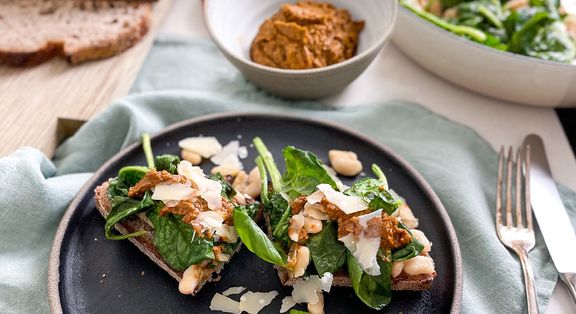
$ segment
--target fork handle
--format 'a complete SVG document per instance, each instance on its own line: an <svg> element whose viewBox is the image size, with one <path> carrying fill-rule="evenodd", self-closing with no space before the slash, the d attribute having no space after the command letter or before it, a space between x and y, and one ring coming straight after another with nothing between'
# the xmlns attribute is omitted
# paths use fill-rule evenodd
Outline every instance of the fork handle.
<svg viewBox="0 0 576 314"><path fill-rule="evenodd" d="M566 284L568 286L575 303L576 303L576 273L561 273L560 276L561 278Z"/></svg>
<svg viewBox="0 0 576 314"><path fill-rule="evenodd" d="M534 314L539 313L537 301L535 288L535 284L533 272L532 265L528 257L528 254L526 250L521 250L518 255L520 259L523 271L525 285L527 298L528 314Z"/></svg>

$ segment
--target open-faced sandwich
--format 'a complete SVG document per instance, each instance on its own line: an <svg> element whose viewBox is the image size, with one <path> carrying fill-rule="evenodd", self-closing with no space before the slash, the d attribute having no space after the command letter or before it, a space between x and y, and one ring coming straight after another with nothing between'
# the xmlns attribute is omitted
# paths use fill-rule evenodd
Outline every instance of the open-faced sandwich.
<svg viewBox="0 0 576 314"><path fill-rule="evenodd" d="M299 303L307 303L309 313L323 313L324 291L329 293L331 286L351 286L359 299L372 309L381 309L391 301L392 290L411 290L420 291L429 289L436 275L433 259L429 256L431 244L423 233L417 229L418 221L404 200L389 188L385 175L377 165L371 165L376 178L365 177L347 187L338 178L333 169L325 165L312 153L289 146L284 148L285 170L282 175L260 137L252 141L259 155L255 160L257 166L248 174L237 167L239 161L235 153L240 151L237 140L223 147L212 138L192 138L180 142L181 147L201 146L199 151L182 151L183 160L173 155L152 156L149 136L143 136L143 144L148 166L128 166L120 169L117 176L100 185L95 191L97 208L106 219L105 232L108 239L128 239L179 282L181 293L195 295L206 282L215 280L224 265L240 247L240 242L264 261L276 265L281 283L293 287L292 293L282 301L282 313ZM228 298L226 292L215 295L209 308L234 313L257 313L279 293L274 291L266 293L245 292L240 302ZM360 172L361 168L355 154L348 152L343 155L354 156L353 160L331 158L331 163L337 172L350 176ZM209 177L195 164L212 155L211 161L217 165ZM267 232L263 231L256 222L263 211ZM243 291L243 286L229 289Z"/></svg>
<svg viewBox="0 0 576 314"><path fill-rule="evenodd" d="M295 291L309 279L331 278L333 286L352 286L358 298L371 308L381 309L391 301L391 290L429 290L436 275L433 259L428 255L432 246L422 231L417 230L418 222L405 201L390 190L385 176L377 165L371 165L376 178L364 178L347 187L312 153L289 146L282 150L286 164L285 173L281 175L264 143L256 137L254 143L260 155L256 160L265 183L269 174L271 181L271 189L262 191L261 197L272 247L262 248L250 247L259 257L276 264L282 284L295 286ZM323 299L320 288L303 294L309 296L296 301L306 300L309 306Z"/></svg>
<svg viewBox="0 0 576 314"><path fill-rule="evenodd" d="M240 211L243 217L251 220L257 217L260 205L251 197L259 194L259 188L252 196L240 192L233 188L223 175L219 173L209 176L205 175L202 169L174 155L165 155L153 157L148 136L144 135L142 141L149 167L139 166L128 166L119 170L118 176L109 180L95 189L96 207L106 220L105 233L107 239L115 240L128 239L171 276L180 282L179 289L181 293L195 295L206 282L216 280L223 267L240 247L240 241L233 225L233 216L235 211ZM112 228L117 229L121 234L116 234Z"/></svg>

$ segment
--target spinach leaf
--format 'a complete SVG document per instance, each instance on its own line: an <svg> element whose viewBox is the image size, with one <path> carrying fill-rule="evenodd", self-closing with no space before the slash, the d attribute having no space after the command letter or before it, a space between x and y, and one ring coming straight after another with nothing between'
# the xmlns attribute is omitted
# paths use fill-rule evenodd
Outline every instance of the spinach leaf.
<svg viewBox="0 0 576 314"><path fill-rule="evenodd" d="M310 152L298 149L290 146L284 148L283 153L286 165L286 170L282 177L283 191L289 195L293 199L301 195L308 195L314 192L319 184L328 184L337 189L336 183L324 167L322 163L315 155Z"/></svg>
<svg viewBox="0 0 576 314"><path fill-rule="evenodd" d="M155 167L153 152L151 146L151 142L150 135L147 133L142 133L141 138L143 149L148 166L148 168L152 169L156 168Z"/></svg>
<svg viewBox="0 0 576 314"><path fill-rule="evenodd" d="M400 201L395 199L387 190L388 188L388 183L381 169L377 165L373 164L372 167L373 172L379 177L377 178L365 178L356 182L348 189L344 193L348 195L355 195L360 197L369 204L369 207L374 210L382 209L391 215L397 209L400 204Z"/></svg>
<svg viewBox="0 0 576 314"><path fill-rule="evenodd" d="M216 181L220 183L222 187L221 195L227 199L231 201L236 194L236 191L220 173L216 174L212 175L208 178L215 181Z"/></svg>
<svg viewBox="0 0 576 314"><path fill-rule="evenodd" d="M260 198L263 204L268 205L269 200L268 195L268 188L269 190L268 181L268 177L265 165L263 160L261 156L258 156L255 160L261 179L261 191Z"/></svg>
<svg viewBox="0 0 576 314"><path fill-rule="evenodd" d="M418 16L436 25L457 35L466 37L472 40L480 43L484 43L488 38L485 32L473 27L462 25L458 25L444 20L431 13L425 11L406 0L401 0L400 2L402 6L403 6Z"/></svg>
<svg viewBox="0 0 576 314"><path fill-rule="evenodd" d="M310 251L310 254L316 268L318 275L322 276L325 272L334 273L341 269L346 260L347 251L345 246L338 241L337 227L336 222L329 221L324 224L322 231L316 234L310 236L307 245Z"/></svg>
<svg viewBox="0 0 576 314"><path fill-rule="evenodd" d="M291 241L288 234L288 230L290 223L290 219L292 215L290 207L287 207L276 225L273 229L272 233L273 239L280 242L284 247L288 247Z"/></svg>
<svg viewBox="0 0 576 314"><path fill-rule="evenodd" d="M286 166L286 171L281 175L268 149L260 138L256 137L253 142L270 176L274 192L281 193L283 197L290 201L295 198L302 195L308 195L315 191L317 185L324 183L331 185L334 189L338 189L336 183L324 167L321 161L312 153L289 146L283 149L283 154Z"/></svg>
<svg viewBox="0 0 576 314"><path fill-rule="evenodd" d="M282 251L277 249L272 242L266 235L250 217L247 213L241 210L235 209L233 215L234 225L242 241L247 248L261 259L270 263L285 267L287 262L287 255Z"/></svg>
<svg viewBox="0 0 576 314"><path fill-rule="evenodd" d="M546 7L533 7L528 9L524 9L512 12L506 19L504 23L510 35L510 51L513 52L546 60L562 62L567 63L572 61L576 55L576 47L562 23L557 17L557 13L548 11Z"/></svg>
<svg viewBox="0 0 576 314"><path fill-rule="evenodd" d="M453 17L448 19L449 22L454 24L476 28L484 32L488 36L482 43L486 45L496 47L494 46L503 45L504 50L506 48L507 36L506 30L502 22L504 18L501 4L499 0L477 0L462 2L456 6L457 14Z"/></svg>
<svg viewBox="0 0 576 314"><path fill-rule="evenodd" d="M289 313L290 314L310 314L309 312L305 311L298 310L292 309L291 309Z"/></svg>
<svg viewBox="0 0 576 314"><path fill-rule="evenodd" d="M260 203L255 202L255 203L244 205L239 205L235 206L235 209L240 210L246 213L250 218L254 219L258 211L260 204Z"/></svg>
<svg viewBox="0 0 576 314"><path fill-rule="evenodd" d="M370 276L363 271L360 265L350 252L348 252L347 257L348 272L356 295L368 306L374 309L379 310L385 307L391 300L392 281L391 278L391 262L385 262L380 258L377 259L380 267L381 273L379 276Z"/></svg>
<svg viewBox="0 0 576 314"><path fill-rule="evenodd" d="M399 227L408 231L412 239L411 242L404 247L397 250L392 253L391 257L392 261L400 261L409 259L414 257L420 254L420 253L424 248L423 244L421 244L403 224L399 222Z"/></svg>
<svg viewBox="0 0 576 314"><path fill-rule="evenodd" d="M180 162L180 158L178 156L169 154L159 156L155 157L155 162L156 170L160 171L164 170L169 172L173 174L177 173L177 166Z"/></svg>
<svg viewBox="0 0 576 314"><path fill-rule="evenodd" d="M129 188L136 184L137 182L141 180L150 169L145 167L137 166L128 166L120 169L118 177L114 179L109 181L109 187L108 191L113 203L113 207L117 203L114 203L114 198L117 196L123 197L127 197ZM118 203L124 200L121 197L121 199Z"/></svg>
<svg viewBox="0 0 576 314"><path fill-rule="evenodd" d="M273 231L283 219L282 218L285 214L287 210L291 212L290 208L288 202L284 199L280 193L273 192L271 195L268 206L264 207L270 216L270 226ZM290 214L287 218L291 218L291 214Z"/></svg>
<svg viewBox="0 0 576 314"><path fill-rule="evenodd" d="M160 254L170 266L177 270L182 271L186 270L190 265L197 264L205 260L214 259L214 254L212 249L214 245L213 241L199 236L191 226L183 222L180 217L172 214L167 214L160 217L159 210L159 206L148 212L147 215L154 227L154 244Z"/></svg>
<svg viewBox="0 0 576 314"><path fill-rule="evenodd" d="M113 233L113 229L114 225L126 218L137 213L156 207L156 202L151 199L151 194L148 190L141 201L126 197L123 201L115 205L111 210L109 214L106 218L105 229L105 235L108 240L121 240L143 235L147 232L143 230L123 235L118 235Z"/></svg>

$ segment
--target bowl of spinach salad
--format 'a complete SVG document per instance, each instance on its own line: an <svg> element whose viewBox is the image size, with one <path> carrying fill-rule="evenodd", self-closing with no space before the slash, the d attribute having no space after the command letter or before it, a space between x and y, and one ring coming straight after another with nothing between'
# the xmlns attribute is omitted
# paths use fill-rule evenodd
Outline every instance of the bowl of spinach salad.
<svg viewBox="0 0 576 314"><path fill-rule="evenodd" d="M576 15L569 14L557 0L399 0L402 8L394 38L394 43L411 58L427 69L452 82L477 92L508 101L539 106L576 106Z"/></svg>

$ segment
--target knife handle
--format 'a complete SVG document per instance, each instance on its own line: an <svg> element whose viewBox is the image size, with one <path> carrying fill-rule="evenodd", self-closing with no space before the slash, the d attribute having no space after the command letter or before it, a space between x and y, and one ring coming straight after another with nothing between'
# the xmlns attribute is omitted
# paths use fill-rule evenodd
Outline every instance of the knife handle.
<svg viewBox="0 0 576 314"><path fill-rule="evenodd" d="M561 278L566 284L568 286L575 303L576 303L576 273L561 273L560 276Z"/></svg>

